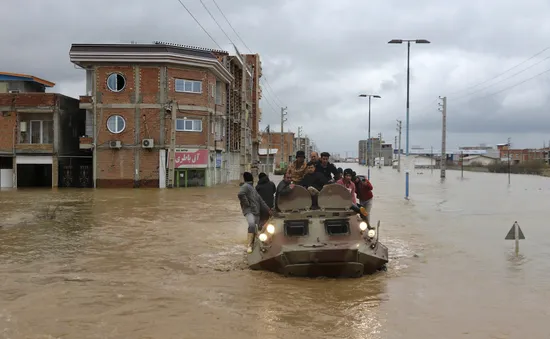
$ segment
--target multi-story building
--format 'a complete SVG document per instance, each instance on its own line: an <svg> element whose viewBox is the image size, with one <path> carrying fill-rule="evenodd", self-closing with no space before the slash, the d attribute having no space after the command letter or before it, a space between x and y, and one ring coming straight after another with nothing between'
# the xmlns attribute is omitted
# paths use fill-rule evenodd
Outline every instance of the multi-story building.
<svg viewBox="0 0 550 339"><path fill-rule="evenodd" d="M53 88L55 83L30 75L0 72L0 187L51 187L66 186L87 187L91 186L90 159L79 152L79 136L84 134L85 115L79 108L79 100L55 93L45 93L46 88Z"/></svg>
<svg viewBox="0 0 550 339"><path fill-rule="evenodd" d="M295 138L295 147L296 151L301 150L305 152L306 154L306 158L309 158L309 156L312 150L311 142L309 138L307 137L302 137L298 138Z"/></svg>
<svg viewBox="0 0 550 339"><path fill-rule="evenodd" d="M230 160L226 151L228 146L226 133L234 130L224 126L239 122L231 115L228 124L228 106L234 98L231 93L238 89L233 82L235 78L230 69L230 58L227 52L158 42L153 44L72 44L69 60L86 71L86 94L81 97L80 107L86 110L86 135L80 141L81 148L90 148L93 156L93 184L98 187L175 187L208 186L228 180L231 176ZM239 112L229 111L233 115L242 116L244 100L240 100Z"/></svg>
<svg viewBox="0 0 550 339"><path fill-rule="evenodd" d="M259 162L259 152L262 135L259 125L262 117L262 112L260 106L260 101L262 97L262 89L260 84L260 80L262 75L262 67L259 54L246 54L246 60L251 70L252 76L251 114L251 126L250 126L252 141L252 164Z"/></svg>
<svg viewBox="0 0 550 339"><path fill-rule="evenodd" d="M292 132L287 132L283 133L283 138L281 138L281 133L272 133L263 133L259 151L260 160L262 163L266 163L267 153L267 149L271 150L269 157L273 159L268 163L273 163L276 168L284 167L294 159L296 150L295 148L294 137L296 135ZM284 145L281 153L281 142L283 139Z"/></svg>
<svg viewBox="0 0 550 339"><path fill-rule="evenodd" d="M368 164L367 163L367 140L359 140L358 145L358 163L364 165Z"/></svg>

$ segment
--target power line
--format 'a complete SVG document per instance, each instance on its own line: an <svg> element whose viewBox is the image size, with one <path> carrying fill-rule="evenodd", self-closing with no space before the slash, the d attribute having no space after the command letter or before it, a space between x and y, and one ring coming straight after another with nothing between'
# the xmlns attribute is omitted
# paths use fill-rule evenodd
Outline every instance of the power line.
<svg viewBox="0 0 550 339"><path fill-rule="evenodd" d="M253 51L249 48L248 47L244 41L236 31L227 18L224 13L219 6L215 0L213 0L213 2L219 11L222 15L225 20L238 38L242 43L249 51L251 54L252 52ZM201 1L202 3L202 0Z"/></svg>
<svg viewBox="0 0 550 339"><path fill-rule="evenodd" d="M478 99L489 97L503 92L510 89L518 86L522 84L530 81L546 73L550 72L550 68L544 71L522 81L511 86L505 88L496 92L491 93L477 98Z"/></svg>
<svg viewBox="0 0 550 339"><path fill-rule="evenodd" d="M226 16L215 0L213 0L214 3L217 8L229 26L233 31L237 37L242 43L245 48L252 54L253 53L252 51L247 45L235 29ZM266 89L269 93L269 94L273 96L274 100L278 102L280 106L284 106L281 100L277 97L272 88L267 78L267 76L263 75L260 81L264 80L263 81L267 84Z"/></svg>
<svg viewBox="0 0 550 339"><path fill-rule="evenodd" d="M527 59L504 71L504 72L500 73L493 77L485 81L484 81L472 86L470 86L462 90L454 91L456 92L451 92L450 95L455 94L462 92L467 91L470 89L477 87L495 79L508 72L514 69L531 60L539 55L543 53L547 50L550 49L550 46L549 46L536 53Z"/></svg>
<svg viewBox="0 0 550 339"><path fill-rule="evenodd" d="M214 21L216 24L224 34L230 42L234 44L230 37L228 35L215 18L204 3L203 0L199 0L202 5L209 15Z"/></svg>
<svg viewBox="0 0 550 339"><path fill-rule="evenodd" d="M200 23L191 12L185 5L181 0L177 0L189 14L194 20L201 28L210 38L220 49L221 50L222 48L208 32Z"/></svg>
<svg viewBox="0 0 550 339"><path fill-rule="evenodd" d="M201 28L219 48L223 49L200 23L187 7L181 0L178 1L190 15ZM202 0L199 0L209 15L220 29L233 45L236 45L212 14ZM246 48L247 48L251 54L252 52L244 42L239 35L235 30L223 12L214 0L213 0L216 6L229 25ZM267 96L264 97L273 110L276 111L267 98ZM276 99L275 95L271 94Z"/></svg>
<svg viewBox="0 0 550 339"><path fill-rule="evenodd" d="M547 57L530 66L503 79L497 82L484 87L481 89L477 91L471 92L457 98L455 98L455 100L459 100L463 98L471 96L471 95L484 90L485 89L489 88L495 85L503 82L515 76L524 72L541 63L549 59L550 59L550 57Z"/></svg>

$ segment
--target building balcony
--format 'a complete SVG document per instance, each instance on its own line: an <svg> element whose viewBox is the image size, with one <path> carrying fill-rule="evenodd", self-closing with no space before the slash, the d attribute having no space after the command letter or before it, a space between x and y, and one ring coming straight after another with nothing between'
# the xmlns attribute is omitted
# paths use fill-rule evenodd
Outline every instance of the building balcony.
<svg viewBox="0 0 550 339"><path fill-rule="evenodd" d="M81 96L79 97L80 101L79 108L82 109L92 109L92 107L93 101L92 96Z"/></svg>
<svg viewBox="0 0 550 339"><path fill-rule="evenodd" d="M93 149L93 138L85 136L79 138L79 148L82 150L86 150Z"/></svg>
<svg viewBox="0 0 550 339"><path fill-rule="evenodd" d="M34 143L31 144L27 143L19 143L15 146L17 154L18 153L23 153L44 154L48 154L53 153L53 144L49 143L42 143L44 144Z"/></svg>

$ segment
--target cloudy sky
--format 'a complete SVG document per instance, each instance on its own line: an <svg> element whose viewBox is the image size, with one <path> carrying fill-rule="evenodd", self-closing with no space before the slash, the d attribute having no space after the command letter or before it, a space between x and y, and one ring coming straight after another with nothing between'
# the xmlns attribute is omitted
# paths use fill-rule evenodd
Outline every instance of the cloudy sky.
<svg viewBox="0 0 550 339"><path fill-rule="evenodd" d="M242 52L254 51L261 55L264 75L263 128L269 123L274 130L280 130L280 106L288 106L288 121L284 126L295 131L299 125L324 151L357 153L357 140L366 138L368 123L368 101L357 97L361 93L377 94L383 97L372 101L371 134L382 133L384 139L392 143L396 134L396 119L403 120L403 148L405 144L406 73L406 45L387 45L390 39L429 39L430 45L411 45L410 146L441 148L441 115L438 111L438 96L448 96L448 147L506 142L510 136L514 147L539 147L550 142L550 72L534 77L550 68L550 19L550 2L546 0L513 1L509 0L469 0L451 1L417 0L334 1L320 0L201 0L229 36L225 35L198 0L181 0L212 37L216 44L192 18L178 0L96 0L92 2L80 0L2 0L3 22L0 39L3 45L0 61L2 71L28 73L56 82L55 91L76 97L84 92L84 73L69 62L68 54L71 43L115 43L136 41L146 43L156 40L207 47L229 49L232 40ZM244 43L240 40L215 5L221 9Z"/></svg>

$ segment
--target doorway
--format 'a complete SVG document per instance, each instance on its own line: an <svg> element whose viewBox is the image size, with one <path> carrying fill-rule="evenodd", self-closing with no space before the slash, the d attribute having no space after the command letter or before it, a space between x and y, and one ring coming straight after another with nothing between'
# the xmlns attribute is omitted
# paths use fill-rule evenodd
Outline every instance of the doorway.
<svg viewBox="0 0 550 339"><path fill-rule="evenodd" d="M192 187L204 187L206 183L205 177L205 173L206 173L204 169L175 169L175 187L181 188Z"/></svg>
<svg viewBox="0 0 550 339"><path fill-rule="evenodd" d="M52 187L52 164L17 164L17 187Z"/></svg>

